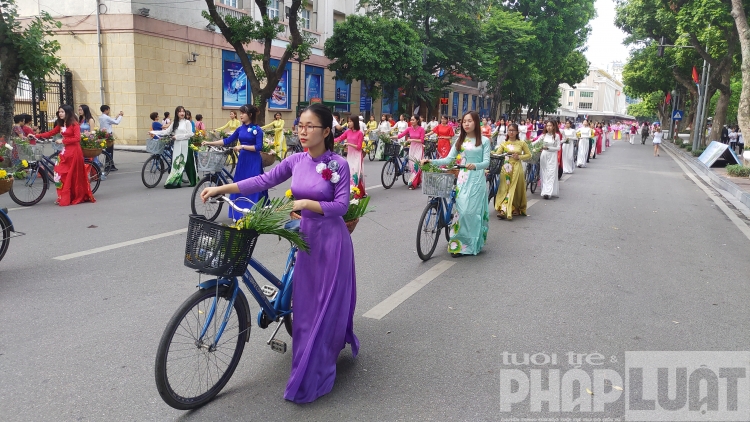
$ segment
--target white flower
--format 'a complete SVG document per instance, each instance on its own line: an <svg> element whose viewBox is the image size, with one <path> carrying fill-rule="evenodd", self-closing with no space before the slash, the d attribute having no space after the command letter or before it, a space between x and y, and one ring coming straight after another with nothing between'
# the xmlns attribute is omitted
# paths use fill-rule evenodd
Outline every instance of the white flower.
<svg viewBox="0 0 750 422"><path fill-rule="evenodd" d="M56 172L54 172L54 177L53 179L55 183L60 182L61 178L61 176Z"/></svg>
<svg viewBox="0 0 750 422"><path fill-rule="evenodd" d="M335 171L332 175L331 180L332 183L338 183L340 180L340 175L336 172Z"/></svg>
<svg viewBox="0 0 750 422"><path fill-rule="evenodd" d="M359 200L357 199L352 199L350 202L351 205L357 205L359 204Z"/></svg>
<svg viewBox="0 0 750 422"><path fill-rule="evenodd" d="M326 168L326 164L324 163L318 163L316 166L316 172L320 174Z"/></svg>
<svg viewBox="0 0 750 422"><path fill-rule="evenodd" d="M270 155L274 155L276 154L275 150L271 150L267 153Z"/></svg>
<svg viewBox="0 0 750 422"><path fill-rule="evenodd" d="M252 132L253 135L257 135L257 130L254 129Z"/></svg>

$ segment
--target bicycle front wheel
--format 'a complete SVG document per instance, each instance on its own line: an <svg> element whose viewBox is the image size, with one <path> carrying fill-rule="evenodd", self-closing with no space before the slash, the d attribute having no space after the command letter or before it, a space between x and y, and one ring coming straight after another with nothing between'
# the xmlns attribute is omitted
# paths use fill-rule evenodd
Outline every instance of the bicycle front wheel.
<svg viewBox="0 0 750 422"><path fill-rule="evenodd" d="M0 213L0 261L2 260L8 249L10 241L10 222L5 215Z"/></svg>
<svg viewBox="0 0 750 422"><path fill-rule="evenodd" d="M223 203L218 201L216 202L212 202L208 201L204 203L200 196L200 195L204 188L224 185L222 181L216 174L208 174L196 185L193 191L191 201L191 210L193 214L202 215L209 221L214 221L219 215L221 211Z"/></svg>
<svg viewBox="0 0 750 422"><path fill-rule="evenodd" d="M157 352L155 366L155 381L160 395L167 404L176 409L185 410L195 409L207 403L221 391L231 377L237 366L250 332L247 304L240 296L231 304L232 287L222 286L198 291L184 302L170 320L161 338ZM228 315L226 325L217 343L216 339L223 322L223 318Z"/></svg>
<svg viewBox="0 0 750 422"><path fill-rule="evenodd" d="M101 182L101 169L96 163L92 162L87 164L89 166L87 172L90 185L92 193L96 193Z"/></svg>
<svg viewBox="0 0 750 422"><path fill-rule="evenodd" d="M402 175L402 180L405 185L409 185L411 183L415 176L415 174L411 171L409 163L406 163L408 164L404 166L403 165L401 177ZM410 158L409 162L414 162Z"/></svg>
<svg viewBox="0 0 750 422"><path fill-rule="evenodd" d="M161 180L166 169L164 162L160 156L154 155L145 162L142 169L142 183L148 188L153 188L157 186Z"/></svg>
<svg viewBox="0 0 750 422"><path fill-rule="evenodd" d="M372 143L368 152L368 157L369 161L373 161L375 158L375 156L377 148L377 143Z"/></svg>
<svg viewBox="0 0 750 422"><path fill-rule="evenodd" d="M232 151L231 153L227 154L225 160L224 169L228 172L231 177L232 175L233 177L237 162L237 157L238 159L236 152Z"/></svg>
<svg viewBox="0 0 750 422"><path fill-rule="evenodd" d="M418 256L424 261L429 260L434 252L439 239L440 232L439 209L439 204L435 201L431 201L424 210L420 219L418 230L416 243Z"/></svg>
<svg viewBox="0 0 750 422"><path fill-rule="evenodd" d="M101 153L98 157L100 164L100 168L103 176L108 176L111 170L112 166L112 161L109 155L104 148Z"/></svg>
<svg viewBox="0 0 750 422"><path fill-rule="evenodd" d="M530 185L530 190L532 194L536 191L538 185L539 179L539 165L536 164L533 166L533 170Z"/></svg>
<svg viewBox="0 0 750 422"><path fill-rule="evenodd" d="M383 167L381 171L381 182L384 189L390 189L396 181L397 176L396 167L397 165L394 159L390 159L384 163Z"/></svg>
<svg viewBox="0 0 750 422"><path fill-rule="evenodd" d="M9 192L11 199L17 204L23 206L31 206L37 204L44 196L48 188L49 183L46 171L38 167L38 164L28 169L24 170L25 178L14 178L14 181Z"/></svg>
<svg viewBox="0 0 750 422"><path fill-rule="evenodd" d="M488 199L488 203L494 203L495 198L497 194L498 184L498 177L491 174L487 176Z"/></svg>

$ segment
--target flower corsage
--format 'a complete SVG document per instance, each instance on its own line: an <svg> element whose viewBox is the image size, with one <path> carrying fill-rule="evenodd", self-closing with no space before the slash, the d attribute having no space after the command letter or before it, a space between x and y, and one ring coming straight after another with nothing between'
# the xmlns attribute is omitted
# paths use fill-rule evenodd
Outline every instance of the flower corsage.
<svg viewBox="0 0 750 422"><path fill-rule="evenodd" d="M323 179L329 181L334 184L338 183L340 180L340 176L338 172L339 168L338 162L334 160L330 157L326 157L322 162L316 165L316 172L321 175Z"/></svg>

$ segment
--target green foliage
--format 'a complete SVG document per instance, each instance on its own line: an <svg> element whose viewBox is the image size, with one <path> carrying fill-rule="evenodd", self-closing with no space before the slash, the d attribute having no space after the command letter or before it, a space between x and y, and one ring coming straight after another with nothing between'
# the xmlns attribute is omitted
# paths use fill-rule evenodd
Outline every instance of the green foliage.
<svg viewBox="0 0 750 422"><path fill-rule="evenodd" d="M635 104L630 104L628 107L628 113L638 119L646 119L651 120L657 118L657 109L659 104L664 98L664 94L661 92L652 92L642 97L642 102Z"/></svg>
<svg viewBox="0 0 750 422"><path fill-rule="evenodd" d="M408 77L418 73L422 57L422 44L416 31L404 21L372 16L349 15L345 21L335 25L333 35L325 42L325 55L333 62L327 67L332 71L337 73L337 77L350 83L354 80L367 81L367 88L369 95L376 99L381 96L383 87L396 87L405 85L408 81Z"/></svg>
<svg viewBox="0 0 750 422"><path fill-rule="evenodd" d="M251 229L260 234L269 234L276 235L289 241L303 251L309 251L309 247L300 234L286 229L285 225L288 220L294 206L294 201L288 198L276 198L266 201L265 196L253 206L250 212L237 221L234 227L241 229Z"/></svg>
<svg viewBox="0 0 750 422"><path fill-rule="evenodd" d="M727 110L727 117L726 124L737 124L737 118L739 107L739 102L742 89L741 73L737 73L732 77L730 85L731 94ZM715 115L716 107L720 94L721 93L716 92L710 100L708 108L708 116Z"/></svg>
<svg viewBox="0 0 750 422"><path fill-rule="evenodd" d="M53 19L46 11L42 11L38 16L22 23L19 19L15 0L0 0L0 48L6 48L10 54L4 56L4 62L0 64L3 76L17 78L20 72L33 81L42 81L46 76L63 70L60 59L56 54L60 49L60 44L55 40L49 38L53 36L53 29L61 28L61 23Z"/></svg>
<svg viewBox="0 0 750 422"><path fill-rule="evenodd" d="M738 164L728 165L726 167L727 172L730 176L737 177L750 177L750 167Z"/></svg>
<svg viewBox="0 0 750 422"><path fill-rule="evenodd" d="M700 149L692 151L692 155L696 157L698 157L703 153L705 149Z"/></svg>
<svg viewBox="0 0 750 422"><path fill-rule="evenodd" d="M685 148L689 145L691 144L684 142L680 144L679 143L680 148Z"/></svg>
<svg viewBox="0 0 750 422"><path fill-rule="evenodd" d="M350 203L346 213L343 217L345 222L352 221L359 218L372 211L368 206L370 200L370 196L359 199L350 198Z"/></svg>
<svg viewBox="0 0 750 422"><path fill-rule="evenodd" d="M692 151L692 145L687 145L683 148L685 148L685 150L689 152Z"/></svg>

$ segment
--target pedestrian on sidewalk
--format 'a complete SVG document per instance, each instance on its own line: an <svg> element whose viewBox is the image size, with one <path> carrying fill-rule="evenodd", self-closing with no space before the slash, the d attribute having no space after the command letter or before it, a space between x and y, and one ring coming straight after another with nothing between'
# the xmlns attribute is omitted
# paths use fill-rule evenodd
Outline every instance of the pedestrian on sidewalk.
<svg viewBox="0 0 750 422"><path fill-rule="evenodd" d="M560 144L562 137L555 125L549 121L546 124L544 132L539 139L542 143L542 150L540 158L540 171L542 182L541 196L546 200L559 195L559 183L557 175L558 162L557 159L557 152L560 148Z"/></svg>
<svg viewBox="0 0 750 422"><path fill-rule="evenodd" d="M294 306L294 327L292 337L292 354L291 373L284 395L285 399L298 403L311 402L331 391L336 377L336 364L340 353L347 343L351 344L352 355L356 357L359 350L359 342L353 331L353 318L356 302L356 284L355 259L351 237L342 218L349 207L349 167L344 159L333 152L334 142L332 134L333 117L331 111L321 104L312 104L301 114L298 132L301 144L309 152L291 155L275 166L270 172L235 183L204 189L201 195L203 202L213 196L229 193L240 193L245 196L274 187L292 177L291 189L294 197L294 210L301 214L300 232L309 245L309 252L298 251L292 295ZM334 183L331 173L336 174L339 180Z"/></svg>
<svg viewBox="0 0 750 422"><path fill-rule="evenodd" d="M737 129L738 131L738 126L734 126L736 127L730 127L728 132L728 136L730 148L735 152L736 148L738 136Z"/></svg>
<svg viewBox="0 0 750 422"><path fill-rule="evenodd" d="M450 235L448 250L454 258L465 255L478 255L486 241L489 223L487 182L484 171L489 167L490 159L490 139L481 136L480 120L477 111L470 111L463 116L459 138L453 145L447 158L434 160L421 160L422 164L432 161L434 165L446 165L455 159L456 163L465 167L460 169L457 177L456 216L451 223Z"/></svg>
<svg viewBox="0 0 750 422"><path fill-rule="evenodd" d="M629 140L629 142L632 146L634 143L635 137L637 132L637 128L636 123L632 123L630 127Z"/></svg>
<svg viewBox="0 0 750 422"><path fill-rule="evenodd" d="M653 138L652 142L654 146L654 156L658 157L659 155L659 147L662 141L662 138L663 134L659 125L654 126L654 131Z"/></svg>
<svg viewBox="0 0 750 422"><path fill-rule="evenodd" d="M112 125L119 125L124 114L120 111L117 118L113 119L109 116L110 112L110 107L107 105L103 105L99 108L102 113L99 117L99 129L111 134L113 133ZM109 158L111 160L110 169L111 172L118 171L115 164L114 159L114 147L113 145L106 148L106 150L109 154L108 160Z"/></svg>
<svg viewBox="0 0 750 422"><path fill-rule="evenodd" d="M642 145L645 145L645 143L649 135L649 127L647 123L648 122L644 122L641 128L641 135L642 137L641 141Z"/></svg>
<svg viewBox="0 0 750 422"><path fill-rule="evenodd" d="M744 138L742 134L741 130L738 125L737 128L737 139L738 155L743 155L744 147Z"/></svg>

